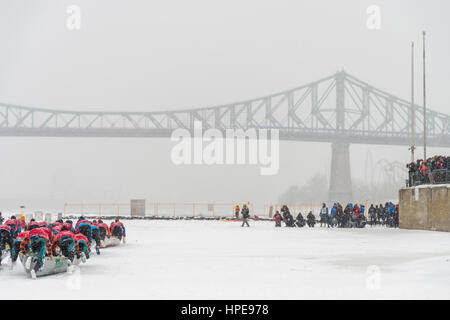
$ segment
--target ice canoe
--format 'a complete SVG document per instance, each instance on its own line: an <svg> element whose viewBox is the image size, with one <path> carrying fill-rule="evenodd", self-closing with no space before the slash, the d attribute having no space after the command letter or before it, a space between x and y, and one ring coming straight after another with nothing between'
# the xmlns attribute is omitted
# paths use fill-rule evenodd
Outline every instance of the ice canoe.
<svg viewBox="0 0 450 320"><path fill-rule="evenodd" d="M60 256L56 257L44 257L44 264L42 268L36 272L36 276L39 277L66 272L70 264L69 259L65 257ZM19 256L26 273L31 277L31 270L33 270L36 263L38 259L33 255L27 255L19 254ZM27 269L26 263L26 259L30 257L32 258L31 265Z"/></svg>
<svg viewBox="0 0 450 320"><path fill-rule="evenodd" d="M105 248L109 247L116 246L120 245L121 241L121 240L115 237L111 237L109 238L105 238L105 240L101 242L101 248Z"/></svg>

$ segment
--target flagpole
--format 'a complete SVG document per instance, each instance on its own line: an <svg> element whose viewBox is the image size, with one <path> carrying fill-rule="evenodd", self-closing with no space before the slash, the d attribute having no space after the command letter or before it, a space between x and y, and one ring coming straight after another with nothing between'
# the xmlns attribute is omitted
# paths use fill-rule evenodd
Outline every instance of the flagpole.
<svg viewBox="0 0 450 320"><path fill-rule="evenodd" d="M425 53L425 39L426 33L427 32L423 31L423 114L424 134L424 161L427 157L426 155L427 135L427 128L426 109L426 74Z"/></svg>
<svg viewBox="0 0 450 320"><path fill-rule="evenodd" d="M414 42L411 42L411 134L410 138L411 148L410 146L411 154L411 162L414 162L415 156L414 158L415 142L415 116L414 95Z"/></svg>

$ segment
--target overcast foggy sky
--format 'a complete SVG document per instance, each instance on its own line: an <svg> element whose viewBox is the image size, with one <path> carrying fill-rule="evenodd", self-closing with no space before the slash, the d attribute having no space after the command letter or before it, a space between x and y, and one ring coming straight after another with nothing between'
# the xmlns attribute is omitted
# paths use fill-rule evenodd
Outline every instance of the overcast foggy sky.
<svg viewBox="0 0 450 320"><path fill-rule="evenodd" d="M428 106L437 111L450 113L450 63L449 22L450 6L449 1L373 1L352 0L342 1L260 1L167 0L163 1L46 1L0 0L0 102L22 105L72 110L139 111L169 110L221 104L257 97L299 86L332 74L342 68L351 74L383 90L408 100L410 96L410 40L416 41L416 102L422 104L421 78L421 30L427 30L428 54ZM174 166L170 160L170 151L173 144L169 139L67 138L13 138L1 137L0 198L3 207L38 206L61 208L64 202L126 202L131 198L145 198L151 201L275 201L290 185L303 183L316 172L328 172L331 155L330 143L281 142L280 170L277 176L260 176L258 166ZM364 178L367 153L371 152L374 162L383 158L404 163L410 159L407 147L388 147L368 145L352 145L350 150L353 178ZM66 7L72 3L81 7L81 31L69 31L66 27ZM368 30L366 8L374 4L381 7L381 30ZM449 151L433 149L428 154Z"/></svg>

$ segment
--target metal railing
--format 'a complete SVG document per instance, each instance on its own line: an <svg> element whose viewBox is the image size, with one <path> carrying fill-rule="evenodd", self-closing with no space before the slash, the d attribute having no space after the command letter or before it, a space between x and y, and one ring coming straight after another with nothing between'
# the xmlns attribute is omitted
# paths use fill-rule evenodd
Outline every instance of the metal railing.
<svg viewBox="0 0 450 320"><path fill-rule="evenodd" d="M437 169L424 173L420 171L414 172L409 172L409 178L406 182L406 187L412 187L420 185L446 184L450 183L450 169Z"/></svg>
<svg viewBox="0 0 450 320"><path fill-rule="evenodd" d="M165 217L209 217L234 216L235 203L197 202L186 203L176 202L146 202L142 209L144 216ZM98 216L131 216L131 207L130 203L65 203L63 212L64 216L73 215ZM248 203L250 214L253 214L255 211L253 203Z"/></svg>

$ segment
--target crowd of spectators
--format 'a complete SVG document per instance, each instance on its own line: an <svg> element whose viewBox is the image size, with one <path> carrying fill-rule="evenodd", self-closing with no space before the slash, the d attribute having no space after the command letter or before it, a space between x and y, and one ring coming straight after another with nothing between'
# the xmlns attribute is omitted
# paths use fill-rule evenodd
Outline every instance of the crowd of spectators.
<svg viewBox="0 0 450 320"><path fill-rule="evenodd" d="M435 156L424 160L418 159L417 161L407 164L409 175L408 183L409 187L424 184L433 184L450 183L450 156L439 156Z"/></svg>
<svg viewBox="0 0 450 320"><path fill-rule="evenodd" d="M365 204L359 204L347 203L344 208L338 201L329 209L324 202L319 212L319 220L317 220L315 215L310 211L305 219L300 211L295 219L291 213L287 205L282 205L281 214L278 210L274 216L275 227L281 227L281 222L285 223L286 227L302 227L307 226L313 228L316 223L320 223L320 227L335 228L333 227L344 228L363 228L367 225L373 226L380 225L395 228L399 227L399 205L387 201L383 207L383 204L377 205L371 204L369 208L365 208Z"/></svg>

